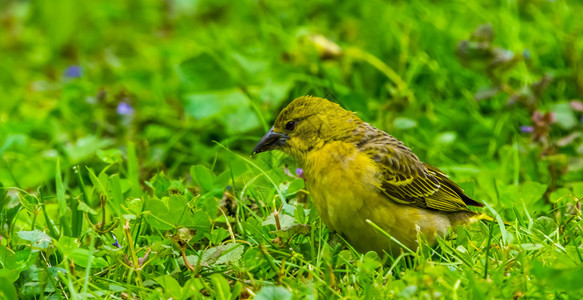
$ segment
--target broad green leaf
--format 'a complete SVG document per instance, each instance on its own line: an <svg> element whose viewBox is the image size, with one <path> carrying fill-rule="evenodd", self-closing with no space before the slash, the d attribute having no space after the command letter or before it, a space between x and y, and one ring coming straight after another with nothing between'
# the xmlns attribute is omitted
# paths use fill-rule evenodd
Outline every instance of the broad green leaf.
<svg viewBox="0 0 583 300"><path fill-rule="evenodd" d="M20 196L20 202L24 208L31 212L34 212L36 209L36 205L39 204L39 199L38 199L32 195L28 194L27 194Z"/></svg>
<svg viewBox="0 0 583 300"><path fill-rule="evenodd" d="M181 299L182 295L182 288L176 279L174 278L170 275L165 275L155 278L155 281L159 283L161 285L165 292L168 297L168 298Z"/></svg>
<svg viewBox="0 0 583 300"><path fill-rule="evenodd" d="M74 249L79 248L79 243L77 239L71 237L63 236L58 240L58 241L56 245L58 250L62 252L63 254L68 255L68 254L73 252Z"/></svg>
<svg viewBox="0 0 583 300"><path fill-rule="evenodd" d="M569 268L558 268L544 267L539 261L535 261L534 264L532 273L534 274L536 279L540 280L544 280L544 284L549 284L554 287L562 290L571 291L580 291L583 287L581 283L581 278L583 278L583 268L581 265Z"/></svg>
<svg viewBox="0 0 583 300"><path fill-rule="evenodd" d="M249 269L259 267L265 263L266 263L266 261L265 257L262 253L261 250L255 247L256 248L249 248L244 254L242 260L244 266Z"/></svg>
<svg viewBox="0 0 583 300"><path fill-rule="evenodd" d="M7 248L4 245L0 244L0 263L6 268L11 268L9 269L15 268L17 267L15 255L13 251L13 250Z"/></svg>
<svg viewBox="0 0 583 300"><path fill-rule="evenodd" d="M110 146L112 144L112 140L100 138L94 135L88 135L79 139L74 143L68 144L64 147L65 153L69 156L71 164L77 164L90 157L94 155L97 150Z"/></svg>
<svg viewBox="0 0 583 300"><path fill-rule="evenodd" d="M396 129L400 130L404 130L413 128L417 127L417 121L414 120L409 118L401 117L396 117L393 123Z"/></svg>
<svg viewBox="0 0 583 300"><path fill-rule="evenodd" d="M298 178L288 184L283 188L282 187L282 192L288 196L294 195L295 194L305 186L305 182L303 179L299 178Z"/></svg>
<svg viewBox="0 0 583 300"><path fill-rule="evenodd" d="M557 223L552 219L543 215L535 220L533 225L533 229L535 232L539 231L543 234L548 236L552 234L558 227Z"/></svg>
<svg viewBox="0 0 583 300"><path fill-rule="evenodd" d="M244 247L243 244L238 244L228 243L230 244L225 244L214 247L204 250L201 261L201 265L206 266L211 266L217 264L229 264L240 260L244 251ZM192 255L186 257L191 265L198 265L198 256Z"/></svg>
<svg viewBox="0 0 583 300"><path fill-rule="evenodd" d="M447 145L451 144L455 142L457 138L457 133L449 131L448 132L444 132L438 135L436 141L440 144Z"/></svg>
<svg viewBox="0 0 583 300"><path fill-rule="evenodd" d="M520 248L528 251L533 250L538 250L543 248L545 246L541 244L536 244L528 243L526 244L520 244L519 246Z"/></svg>
<svg viewBox="0 0 583 300"><path fill-rule="evenodd" d="M293 80L275 81L271 80L271 78L268 78L265 84L259 93L259 97L262 101L270 104L274 107L280 105L281 102L286 99L288 95L290 90L293 86Z"/></svg>
<svg viewBox="0 0 583 300"><path fill-rule="evenodd" d="M200 295L200 291L204 289L205 287L201 281L201 278L191 278L185 283L182 289L182 296L185 298L192 297L196 295Z"/></svg>
<svg viewBox="0 0 583 300"><path fill-rule="evenodd" d="M285 229L289 228L295 224L294 221L294 217L290 216L289 215L280 213L278 216L280 227L281 225L281 230L285 230ZM276 225L276 221L273 213L272 213L262 222L262 226L271 225Z"/></svg>
<svg viewBox="0 0 583 300"><path fill-rule="evenodd" d="M378 254L374 251L369 251L363 256L362 266L360 266L366 270L371 271L381 266L382 265L381 260Z"/></svg>
<svg viewBox="0 0 583 300"><path fill-rule="evenodd" d="M309 234L311 227L310 225L300 224L293 224L293 225L286 227L281 230L277 230L273 231L277 236L282 238L285 240L284 241L289 239L295 235L300 234L305 234L303 235Z"/></svg>
<svg viewBox="0 0 583 300"><path fill-rule="evenodd" d="M219 199L213 196L205 196L203 195L199 200L196 205L197 207L201 209L206 213L214 219L215 217L219 215Z"/></svg>
<svg viewBox="0 0 583 300"><path fill-rule="evenodd" d="M190 228L198 229L199 231L203 231L205 232L210 230L211 222L208 214L205 211L199 210L190 215L190 213L186 214L184 219L180 221L180 225ZM201 233L203 232L198 232Z"/></svg>
<svg viewBox="0 0 583 300"><path fill-rule="evenodd" d="M218 188L222 189L226 188L230 181L232 177L231 175L231 171L230 170L226 170L224 171L216 177L216 181L214 185L218 190Z"/></svg>
<svg viewBox="0 0 583 300"><path fill-rule="evenodd" d="M261 57L255 56L245 56L237 52L232 51L230 54L234 61L236 61L238 66L245 70L247 75L251 77L260 77L264 76L265 71L268 71L269 66L268 61Z"/></svg>
<svg viewBox="0 0 583 300"><path fill-rule="evenodd" d="M168 190L170 189L171 183L170 181L163 172L160 172L155 175L149 182L146 182L147 185L151 187L154 191L156 196L160 198L164 197L162 196L168 195Z"/></svg>
<svg viewBox="0 0 583 300"><path fill-rule="evenodd" d="M93 215L97 215L97 212L91 208L85 203L83 202L79 202L78 206L78 210Z"/></svg>
<svg viewBox="0 0 583 300"><path fill-rule="evenodd" d="M16 289L14 285L8 278L2 277L0 275L0 299L19 299Z"/></svg>
<svg viewBox="0 0 583 300"><path fill-rule="evenodd" d="M213 287L213 293L214 299L221 300L230 300L231 296L231 291L230 286L228 282L224 277L219 274L214 274L210 276L210 280Z"/></svg>
<svg viewBox="0 0 583 300"><path fill-rule="evenodd" d="M543 197L548 185L532 181L527 181L519 186L499 184L499 188L501 200L501 202L510 205L513 201L517 200L518 201L522 200L527 207L544 207L545 203Z"/></svg>
<svg viewBox="0 0 583 300"><path fill-rule="evenodd" d="M543 196L547 189L547 185L532 181L525 183L521 185L520 190L520 194L523 199L527 205L539 201L543 201Z"/></svg>
<svg viewBox="0 0 583 300"><path fill-rule="evenodd" d="M217 229L213 229L210 234L205 235L208 239L211 244L218 244L230 236L229 232L227 229L223 228L219 228Z"/></svg>
<svg viewBox="0 0 583 300"><path fill-rule="evenodd" d="M146 209L151 212L147 217L147 222L152 226L157 229L162 230L169 230L174 228L174 224L167 221L172 219L175 213L171 213L168 207L165 203L160 200L154 198L150 198L146 200Z"/></svg>
<svg viewBox="0 0 583 300"><path fill-rule="evenodd" d="M169 197L164 197L160 200L155 198L150 198L146 200L147 209L150 213L147 218L148 223L155 228L162 230L169 230L176 227L184 227L197 229L197 236L203 236L206 232L210 231L211 220L208 213L200 207L192 209L188 207L186 197L179 195L174 195Z"/></svg>
<svg viewBox="0 0 583 300"><path fill-rule="evenodd" d="M45 233L37 229L36 229L32 231L22 231L18 232L18 237L24 240L28 241L32 243L32 247L35 248L45 249L51 245L52 243L52 238Z"/></svg>
<svg viewBox="0 0 583 300"><path fill-rule="evenodd" d="M121 161L122 159L122 153L120 149L109 149L105 150L99 149L96 152L97 157L107 164L113 164Z"/></svg>
<svg viewBox="0 0 583 300"><path fill-rule="evenodd" d="M122 292L128 290L124 287L119 285L112 284L108 286L108 289L114 292Z"/></svg>
<svg viewBox="0 0 583 300"><path fill-rule="evenodd" d="M257 293L254 299L257 300L291 300L292 298L292 293L283 287L277 286L265 286Z"/></svg>
<svg viewBox="0 0 583 300"><path fill-rule="evenodd" d="M215 174L211 170L206 167L202 165L196 165L191 167L190 173L194 181L199 185L206 191L211 191L216 188L214 185L217 179Z"/></svg>
<svg viewBox="0 0 583 300"><path fill-rule="evenodd" d="M90 250L83 248L75 248L70 253L64 254L72 261L76 264L82 267L87 268L89 263L89 259L92 255L93 257L91 264L91 268L104 268L108 266L107 262L104 258L95 256L95 252L91 253Z"/></svg>
<svg viewBox="0 0 583 300"><path fill-rule="evenodd" d="M238 90L230 90L200 93L191 94L184 96L185 109L186 113L198 119L203 119L212 118L220 121L226 128L228 134L234 134L248 131L259 126L259 121L256 114L252 108L250 101L244 93Z"/></svg>
<svg viewBox="0 0 583 300"><path fill-rule="evenodd" d="M15 269L1 268L0 271L0 278L2 278L6 279L10 282L13 283L18 280L22 271L25 271L22 269ZM1 296L1 291L0 293L0 299L4 299Z"/></svg>
<svg viewBox="0 0 583 300"><path fill-rule="evenodd" d="M205 52L192 57L182 62L179 66L178 73L180 78L185 84L189 91L200 91L217 90L235 87L237 83L233 80L231 75L216 58L215 56Z"/></svg>
<svg viewBox="0 0 583 300"><path fill-rule="evenodd" d="M225 248L220 257L217 259L216 264L228 264L239 261L241 258L244 251L244 247L243 244L228 244Z"/></svg>
<svg viewBox="0 0 583 300"><path fill-rule="evenodd" d="M418 288L416 285L409 285L399 292L398 297L401 299L407 299L414 298L415 293L417 292Z"/></svg>
<svg viewBox="0 0 583 300"><path fill-rule="evenodd" d="M559 201L563 201L563 203L568 200L573 198L571 197L572 193L570 189L564 188L559 188L551 193L549 197L549 201L553 203L558 203Z"/></svg>
<svg viewBox="0 0 583 300"><path fill-rule="evenodd" d="M11 250L7 248L3 245L0 245L0 265L4 268L0 268L0 277L6 278L12 282L16 281L18 279L21 272L28 269L28 264L33 262L29 259L30 249L26 249L25 255L21 255L22 251L15 253Z"/></svg>
<svg viewBox="0 0 583 300"><path fill-rule="evenodd" d="M551 110L555 115L555 119L556 123L564 129L568 130L572 128L577 125L578 121L576 116L574 112L570 107L569 103L565 102L566 103L561 103L555 104L551 106Z"/></svg>

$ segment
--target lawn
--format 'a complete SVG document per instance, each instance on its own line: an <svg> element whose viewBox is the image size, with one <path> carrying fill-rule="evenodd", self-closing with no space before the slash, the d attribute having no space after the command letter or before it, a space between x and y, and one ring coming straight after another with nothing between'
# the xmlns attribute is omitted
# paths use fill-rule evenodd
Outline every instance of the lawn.
<svg viewBox="0 0 583 300"><path fill-rule="evenodd" d="M148 0L140 1L6 0L0 8L0 299L96 299L387 299L398 298L445 299L542 298L575 299L583 297L583 235L581 207L583 196L583 3L579 1L379 1L302 1ZM473 198L487 205L482 211L494 219L452 229L451 234L433 247L423 243L418 251L389 256L358 252L324 225L314 208L298 162L278 151L250 156L252 149L285 106L294 98L305 95L323 96L358 114L360 118L404 141L422 160L442 169Z"/></svg>

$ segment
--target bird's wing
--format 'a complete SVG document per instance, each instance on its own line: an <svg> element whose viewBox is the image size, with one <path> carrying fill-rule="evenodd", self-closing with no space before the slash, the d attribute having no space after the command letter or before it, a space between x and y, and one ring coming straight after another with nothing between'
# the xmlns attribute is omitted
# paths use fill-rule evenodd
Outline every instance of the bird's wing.
<svg viewBox="0 0 583 300"><path fill-rule="evenodd" d="M379 169L379 178L378 187L383 193L396 202L431 209L448 212L463 211L469 211L466 205L482 206L482 204L471 199L452 181L439 169L421 162L414 153L400 141L384 132L371 126L356 147L371 158L377 165Z"/></svg>

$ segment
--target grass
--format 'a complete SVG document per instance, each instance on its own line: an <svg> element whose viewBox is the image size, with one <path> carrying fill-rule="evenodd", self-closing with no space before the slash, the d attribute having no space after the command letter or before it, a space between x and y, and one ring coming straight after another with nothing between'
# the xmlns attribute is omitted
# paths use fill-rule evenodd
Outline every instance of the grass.
<svg viewBox="0 0 583 300"><path fill-rule="evenodd" d="M90 1L81 6L70 0L51 1L8 1L0 14L0 174L0 296L7 299L66 298L209 298L220 299L381 298L549 298L572 299L582 297L583 257L580 200L583 196L583 56L581 3L564 1L370 2L184 1ZM488 204L484 211L496 221L459 227L437 245L390 257L359 253L323 225L312 205L303 180L296 173L297 163L280 153L264 153L250 159L249 152L280 111L293 98L307 94L327 97L356 112L363 119L403 140L424 160L443 169L474 198Z"/></svg>

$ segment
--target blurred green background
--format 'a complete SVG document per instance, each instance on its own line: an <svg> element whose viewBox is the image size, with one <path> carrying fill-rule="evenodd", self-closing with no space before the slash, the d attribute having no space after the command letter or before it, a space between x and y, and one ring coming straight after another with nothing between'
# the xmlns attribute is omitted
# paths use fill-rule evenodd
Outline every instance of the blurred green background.
<svg viewBox="0 0 583 300"><path fill-rule="evenodd" d="M365 3L346 1L89 1L81 4L70 0L52 1L4 1L1 14L0 107L0 181L7 185L35 187L52 179L56 157L62 157L66 164L98 164L97 149L123 149L128 139L138 143L139 155L146 170L165 169L170 175L181 176L188 165L215 160L217 147L212 140L228 144L234 150L247 153L281 108L295 97L308 94L330 98L355 111L364 119L404 140L425 160L440 165L472 165L467 168L487 172L507 156L508 147L518 146L529 152L527 138L520 135L520 126L531 125L532 108L506 104L513 93L532 93L528 87L546 75L553 80L540 96L534 95L534 109L560 112L559 123L552 126L551 139L558 138L575 129L581 130L581 112L568 107L568 101L580 99L583 88L583 22L575 12L582 8L581 3L560 1L400 2L369 1ZM491 24L494 32L493 44L507 50L510 57L528 55L528 59L518 59L513 66L500 72L499 82L512 91L495 93L490 99L475 102L474 95L495 85L484 68L466 69L455 52L460 41L470 39L473 30L481 24ZM550 175L527 160L520 174L523 178L543 181ZM574 142L560 149L581 166L581 139L577 137ZM466 56L489 68L488 54L470 51Z"/></svg>
<svg viewBox="0 0 583 300"><path fill-rule="evenodd" d="M57 156L68 165L101 163L96 150L123 149L127 140L136 141L144 171L162 169L173 176L182 176L189 165L215 161L218 141L247 154L281 108L296 96L308 94L327 97L356 112L364 119L402 139L426 161L439 165L467 165L466 172L487 172L507 157L514 146L529 154L529 135L520 134L520 126L531 125L533 110L554 111L560 114L550 133L551 140L581 129L581 112L569 107L569 101L580 99L583 88L583 23L576 13L583 7L580 2L550 1L369 2L333 1L85 1L60 0L56 1L3 1L1 13L0 108L0 183L29 188L51 181ZM489 76L492 63L487 51L471 49L464 55L478 68L465 68L456 52L459 41L470 39L475 28L482 24L492 24L493 47L500 47L510 60L494 81ZM514 93L533 93L528 88L546 75L553 77L550 85L529 105L506 105ZM521 170L520 178L544 181L550 175L527 160ZM581 137L558 150L581 167ZM477 102L473 95L499 85L507 89L489 94L493 97Z"/></svg>
<svg viewBox="0 0 583 300"><path fill-rule="evenodd" d="M581 240L580 214L580 200L583 196L583 7L582 1L378 1L228 1L146 0L140 1L0 0L0 185L20 189L17 198L14 193L0 217L4 238L17 229L47 229L44 220L34 223L41 206L29 206L30 196L55 195L45 199L51 215L62 222L77 212L77 206L62 206L88 193L80 180L93 184L86 202L95 209L100 206L98 179L88 177L85 166L97 172L102 181L122 179L118 200L161 198L182 190L191 199L220 199L227 182L236 190L243 188L240 201L254 199L257 222L266 222L266 215L277 207L272 187L262 178L246 189L261 173L235 154L246 158L282 108L294 98L305 94L328 98L355 112L364 120L404 141L422 160L441 168L478 200L490 203L507 221L524 220L530 231L537 216L552 218L549 234L533 242L545 244L540 261L576 264ZM292 170L297 164L279 153L265 153L252 160L279 183L291 180L280 167L287 165ZM545 287L569 289L576 283L562 281L569 273L553 273L539 265L513 269L518 279L530 282L528 271L554 284ZM150 220L152 228L134 230L136 243L145 247L164 235L154 230L165 227ZM492 281L476 281L468 274L463 284L482 292L506 280L503 271ZM561 257L547 237L568 225L571 240L553 234L554 243L572 247ZM216 237L201 238L201 250L223 241ZM23 250L25 242L15 238L7 244ZM273 278L274 273L249 271L259 278ZM510 298L514 292L510 287L496 296ZM21 204L29 211L13 221ZM477 269L483 267L480 262L488 260L474 256ZM459 285L452 274L446 285ZM73 235L80 236L83 219ZM124 235L121 226L115 230L118 237ZM513 252L511 260L525 258ZM214 219L215 208L205 211ZM544 291L545 282L534 281ZM60 236L50 227L54 240ZM488 240L488 232L478 240Z"/></svg>

